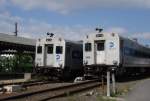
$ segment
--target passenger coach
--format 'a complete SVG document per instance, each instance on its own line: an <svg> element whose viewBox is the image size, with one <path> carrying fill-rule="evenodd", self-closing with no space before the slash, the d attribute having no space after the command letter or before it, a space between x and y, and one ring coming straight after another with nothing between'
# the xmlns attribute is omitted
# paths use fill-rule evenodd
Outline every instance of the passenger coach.
<svg viewBox="0 0 150 101"><path fill-rule="evenodd" d="M85 72L85 76L101 75L102 73L106 73L106 70L110 68L115 68L117 72L117 74L121 74L128 71L142 71L146 69L146 68L150 68L150 48L144 46L138 43L137 41L130 39L122 37L119 34L115 33L106 33L98 32L86 36L83 41L83 61Z"/></svg>
<svg viewBox="0 0 150 101"><path fill-rule="evenodd" d="M37 41L36 46L36 55L35 62L36 70L38 73L45 74L52 77L65 78L66 78L79 75L83 70L83 55L82 42L77 42L66 40L61 37L58 37L54 35L51 33L51 34L46 37L47 38L40 39Z"/></svg>

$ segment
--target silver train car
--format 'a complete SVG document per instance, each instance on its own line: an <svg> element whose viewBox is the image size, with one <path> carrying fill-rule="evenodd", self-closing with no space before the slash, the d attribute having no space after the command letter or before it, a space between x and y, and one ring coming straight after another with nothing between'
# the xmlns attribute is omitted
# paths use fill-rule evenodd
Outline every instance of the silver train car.
<svg viewBox="0 0 150 101"><path fill-rule="evenodd" d="M85 73L84 75L87 76L100 75L107 72L103 72L110 68L115 68L116 71L118 75L129 71L132 72L132 71L136 72L136 70L140 70L141 71L147 68L150 68L150 48L144 46L138 43L137 41L122 37L119 35L115 33L105 33L100 32L92 34L86 36L83 41L83 61Z"/></svg>
<svg viewBox="0 0 150 101"><path fill-rule="evenodd" d="M60 79L65 78L76 76L81 74L83 70L83 49L82 42L77 42L66 40L61 37L58 37L54 35L50 35L45 38L37 40L36 45L36 51L35 64L36 72L41 74L50 76L51 77L56 77Z"/></svg>

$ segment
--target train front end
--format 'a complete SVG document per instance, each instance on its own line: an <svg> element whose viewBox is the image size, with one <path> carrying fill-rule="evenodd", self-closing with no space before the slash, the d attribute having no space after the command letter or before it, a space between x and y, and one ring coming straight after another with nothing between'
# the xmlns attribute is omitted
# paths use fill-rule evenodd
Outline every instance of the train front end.
<svg viewBox="0 0 150 101"><path fill-rule="evenodd" d="M119 46L120 46L119 42L119 38L118 34L112 33L98 33L96 34L91 34L86 36L83 43L83 63L85 72L85 76L93 76L97 75L98 76L102 74L109 67L115 66L115 67L119 65L120 61L120 58L119 53L120 55Z"/></svg>
<svg viewBox="0 0 150 101"><path fill-rule="evenodd" d="M65 42L62 38L53 36L49 37L43 39L39 39L37 42L36 47L36 53L35 64L36 70L39 74L40 73L51 76L52 77L60 77L62 76L63 68L64 70L65 61L64 63L65 59Z"/></svg>

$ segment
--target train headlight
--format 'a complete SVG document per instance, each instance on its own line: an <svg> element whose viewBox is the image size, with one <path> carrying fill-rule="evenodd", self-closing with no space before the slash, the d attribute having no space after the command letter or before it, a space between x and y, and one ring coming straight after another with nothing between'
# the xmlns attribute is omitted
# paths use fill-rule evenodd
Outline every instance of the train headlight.
<svg viewBox="0 0 150 101"><path fill-rule="evenodd" d="M84 60L83 64L85 65L89 64L87 63L89 62Z"/></svg>
<svg viewBox="0 0 150 101"><path fill-rule="evenodd" d="M59 64L60 69L62 66L62 64Z"/></svg>
<svg viewBox="0 0 150 101"><path fill-rule="evenodd" d="M113 64L116 65L119 63L115 60L113 60Z"/></svg>
<svg viewBox="0 0 150 101"><path fill-rule="evenodd" d="M35 67L38 67L40 65L37 63L36 62Z"/></svg>

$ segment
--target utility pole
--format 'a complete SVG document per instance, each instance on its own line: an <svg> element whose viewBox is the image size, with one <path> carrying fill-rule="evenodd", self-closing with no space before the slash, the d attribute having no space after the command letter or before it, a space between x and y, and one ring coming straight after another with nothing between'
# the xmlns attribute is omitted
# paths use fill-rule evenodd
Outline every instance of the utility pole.
<svg viewBox="0 0 150 101"><path fill-rule="evenodd" d="M16 37L17 35L18 37L18 23L16 21L15 26L15 33L14 31Z"/></svg>

